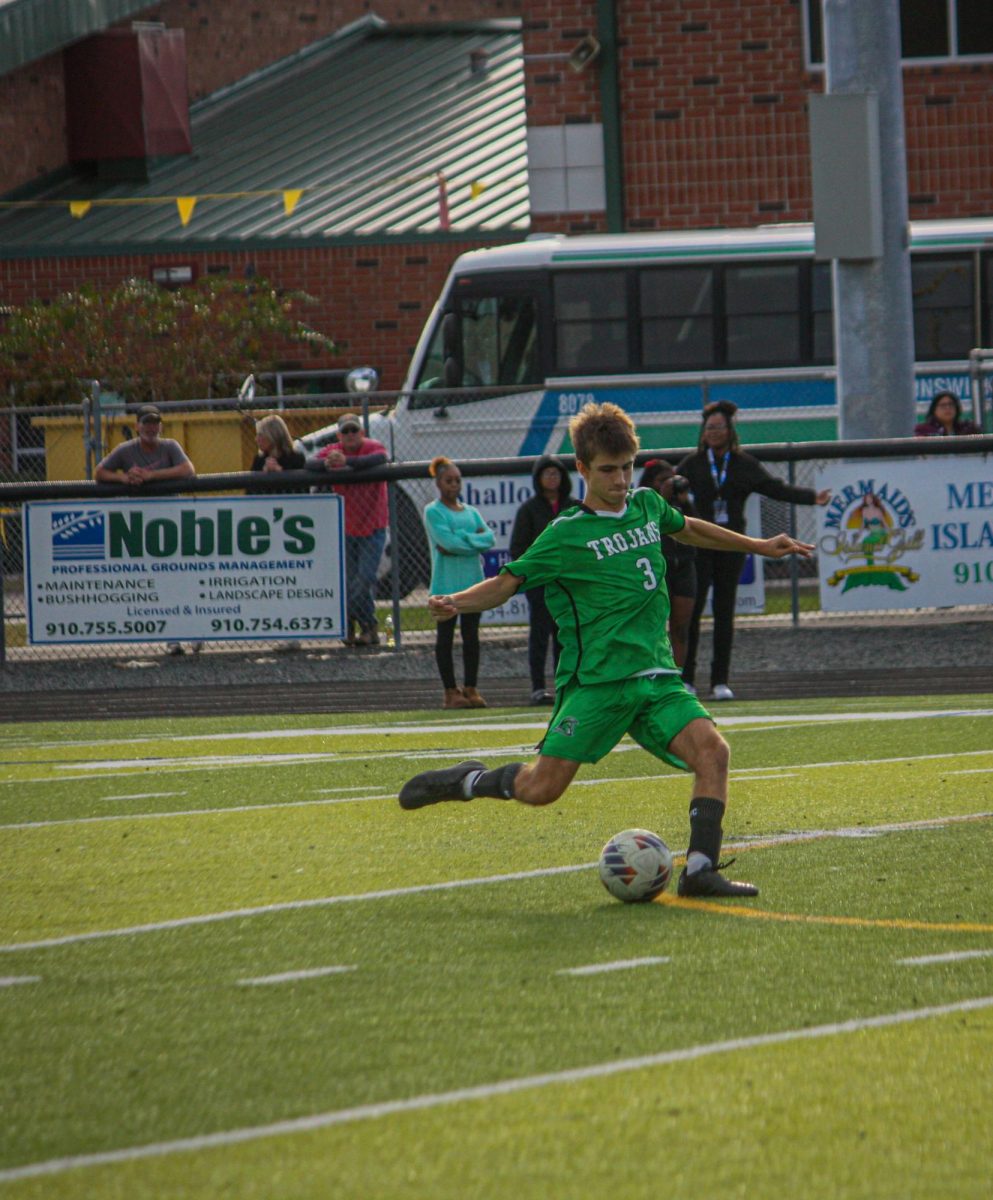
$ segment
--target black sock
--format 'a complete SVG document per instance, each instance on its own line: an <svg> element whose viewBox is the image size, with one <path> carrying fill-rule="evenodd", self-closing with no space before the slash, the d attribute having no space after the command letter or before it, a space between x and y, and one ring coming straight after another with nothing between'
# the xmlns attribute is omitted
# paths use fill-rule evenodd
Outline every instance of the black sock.
<svg viewBox="0 0 993 1200"><path fill-rule="evenodd" d="M705 855L715 868L718 863L722 841L722 820L725 809L724 803L715 798L698 796L691 800L689 808L691 830L688 855L696 852Z"/></svg>
<svg viewBox="0 0 993 1200"><path fill-rule="evenodd" d="M509 799L514 798L513 784L517 774L525 763L511 763L497 768L481 772L471 785L472 797L487 797L501 799Z"/></svg>

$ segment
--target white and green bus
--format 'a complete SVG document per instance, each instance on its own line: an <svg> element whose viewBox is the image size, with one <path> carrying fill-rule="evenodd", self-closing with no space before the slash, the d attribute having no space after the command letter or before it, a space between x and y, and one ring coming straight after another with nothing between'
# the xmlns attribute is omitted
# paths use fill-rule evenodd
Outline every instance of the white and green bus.
<svg viewBox="0 0 993 1200"><path fill-rule="evenodd" d="M739 406L739 430L744 443L834 440L838 427L830 265L815 260L813 225L792 224L756 228L577 236L550 235L464 254L456 260L415 349L404 388L392 410L374 419L370 432L390 447L397 461L424 461L441 452L455 459L494 458L568 452L567 420L588 401L614 400L634 417L644 448L676 449L696 445L702 406L710 400L731 399ZM915 222L910 226L917 398L922 411L936 391L949 388L972 410L968 353L993 341L993 218ZM418 512L429 494L421 486L403 485ZM334 434L327 429L306 442L314 445Z"/></svg>

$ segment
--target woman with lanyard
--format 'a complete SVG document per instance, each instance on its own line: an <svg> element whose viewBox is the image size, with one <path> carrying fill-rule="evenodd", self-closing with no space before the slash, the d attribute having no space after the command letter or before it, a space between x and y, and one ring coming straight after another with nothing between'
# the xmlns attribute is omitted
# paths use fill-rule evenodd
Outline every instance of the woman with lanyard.
<svg viewBox="0 0 993 1200"><path fill-rule="evenodd" d="M831 491L794 487L769 474L758 460L740 450L734 418L738 406L727 400L706 405L697 451L684 459L676 470L688 480L699 517L738 532L745 532L744 503L753 491L773 499L805 505L826 505ZM697 594L690 625L686 658L682 673L687 686L693 691L700 622L709 591L713 590L713 647L710 679L713 700L734 700L734 695L728 684L738 580L745 560L742 554L697 549Z"/></svg>

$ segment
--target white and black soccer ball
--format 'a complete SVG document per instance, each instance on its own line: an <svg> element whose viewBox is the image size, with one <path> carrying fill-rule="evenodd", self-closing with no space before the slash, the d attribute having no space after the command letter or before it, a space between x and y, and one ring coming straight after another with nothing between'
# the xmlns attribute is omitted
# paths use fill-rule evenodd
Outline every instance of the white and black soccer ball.
<svg viewBox="0 0 993 1200"><path fill-rule="evenodd" d="M598 866L600 878L604 886L615 898L628 903L649 901L665 890L671 876L673 867L672 853L662 839L651 831L636 828L626 830L613 836L602 849Z"/></svg>

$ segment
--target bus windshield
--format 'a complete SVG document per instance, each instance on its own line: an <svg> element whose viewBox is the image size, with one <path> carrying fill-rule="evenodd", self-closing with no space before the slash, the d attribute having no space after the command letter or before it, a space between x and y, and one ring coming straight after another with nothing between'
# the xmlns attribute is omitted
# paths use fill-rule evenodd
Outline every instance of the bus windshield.
<svg viewBox="0 0 993 1200"><path fill-rule="evenodd" d="M537 307L535 296L522 292L480 294L475 290L472 294L457 293L458 341L457 356L461 365L461 388L470 388L507 385L540 385L542 381L538 352ZM444 322L438 321L416 384L417 389L443 388L443 368L446 355ZM448 404L460 402L454 393L445 400ZM415 397L412 407L420 407ZM436 402L426 399L422 403L431 404Z"/></svg>

